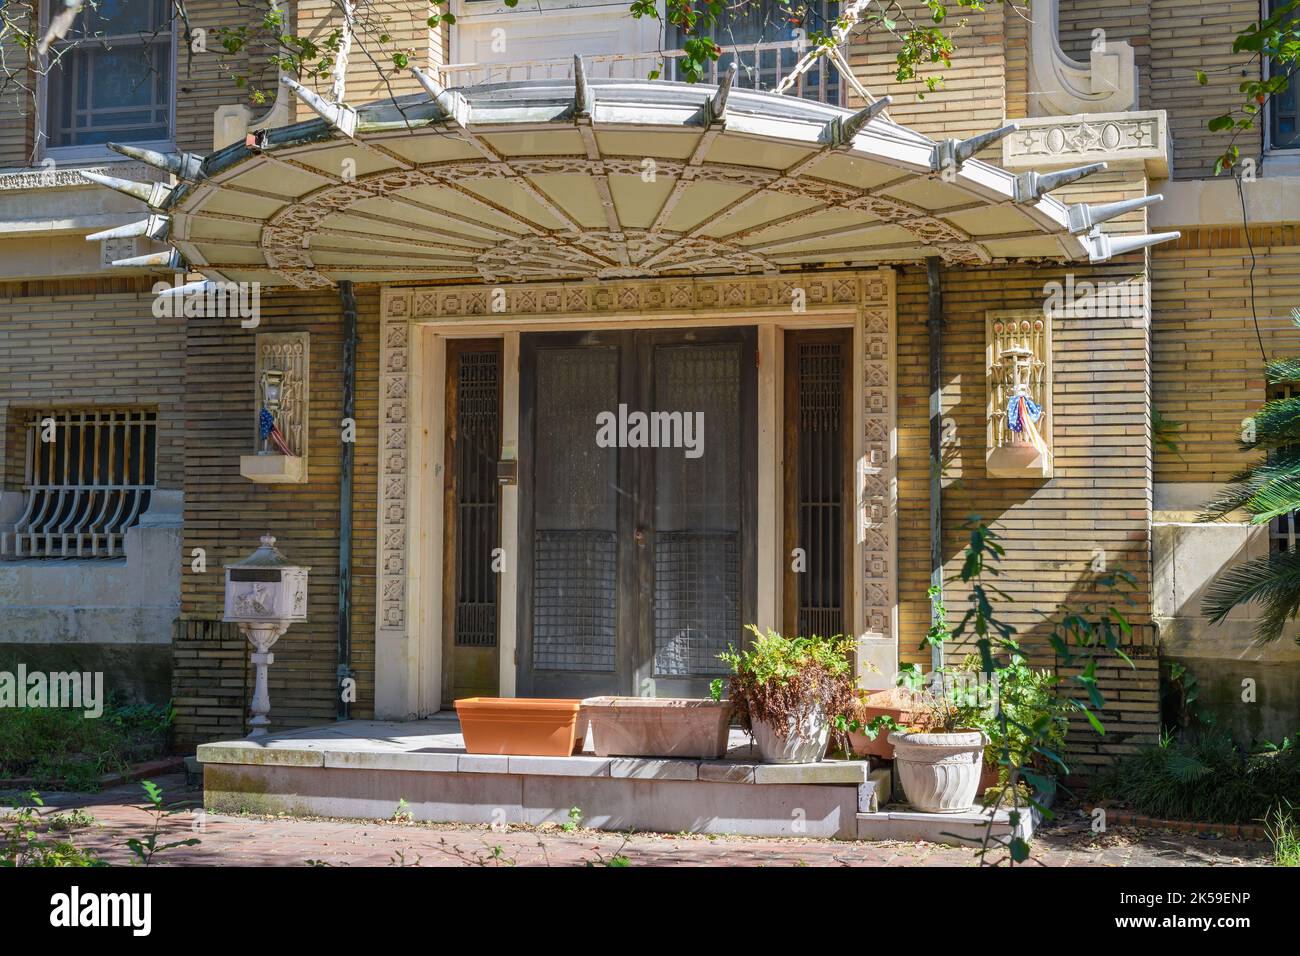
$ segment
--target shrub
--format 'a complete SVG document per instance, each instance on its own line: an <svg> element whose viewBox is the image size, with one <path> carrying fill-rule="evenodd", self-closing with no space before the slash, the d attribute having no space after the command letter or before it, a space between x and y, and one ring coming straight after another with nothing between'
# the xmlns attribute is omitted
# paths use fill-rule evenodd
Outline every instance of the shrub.
<svg viewBox="0 0 1300 956"><path fill-rule="evenodd" d="M110 698L100 718L86 718L81 711L56 708L0 708L0 777L32 777L35 785L47 790L94 791L103 774L125 770L130 764L166 754L173 715L172 708L146 704L122 704Z"/></svg>
<svg viewBox="0 0 1300 956"><path fill-rule="evenodd" d="M1114 799L1140 813L1159 818L1222 823L1239 823L1262 820L1272 811L1300 792L1300 750L1288 739L1280 746L1269 744L1250 753L1242 749L1225 732L1206 729L1176 738L1167 735L1158 743L1120 761L1100 773L1093 789L1095 797Z"/></svg>

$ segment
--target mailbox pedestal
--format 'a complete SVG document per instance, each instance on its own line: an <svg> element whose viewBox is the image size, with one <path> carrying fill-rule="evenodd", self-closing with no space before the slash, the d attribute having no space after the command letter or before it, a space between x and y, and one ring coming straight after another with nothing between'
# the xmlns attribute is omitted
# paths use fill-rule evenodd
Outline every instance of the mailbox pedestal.
<svg viewBox="0 0 1300 956"><path fill-rule="evenodd" d="M270 703L267 682L267 669L275 661L270 649L292 622L306 620L308 568L292 564L275 546L275 538L266 534L261 539L261 546L241 561L226 566L225 621L236 623L254 649L250 657L255 669L255 684L250 709L251 713L249 738L266 735L269 722Z"/></svg>

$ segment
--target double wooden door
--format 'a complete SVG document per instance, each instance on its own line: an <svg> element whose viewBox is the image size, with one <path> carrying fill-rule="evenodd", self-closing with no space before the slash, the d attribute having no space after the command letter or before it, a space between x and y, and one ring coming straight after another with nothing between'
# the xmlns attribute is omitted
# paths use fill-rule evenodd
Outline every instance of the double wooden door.
<svg viewBox="0 0 1300 956"><path fill-rule="evenodd" d="M710 680L727 672L717 654L742 640L743 625L755 617L756 333L748 327L684 331L529 334L521 337L518 693L522 696L707 696Z"/></svg>

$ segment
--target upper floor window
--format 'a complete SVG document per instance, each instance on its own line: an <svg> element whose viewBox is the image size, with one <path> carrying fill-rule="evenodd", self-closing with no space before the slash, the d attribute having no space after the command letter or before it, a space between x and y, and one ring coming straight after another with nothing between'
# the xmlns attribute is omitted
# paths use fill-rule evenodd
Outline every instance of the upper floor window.
<svg viewBox="0 0 1300 956"><path fill-rule="evenodd" d="M1269 117L1269 145L1276 149L1300 149L1300 74L1292 70L1288 84L1284 92L1270 98L1268 109ZM1276 13L1291 0L1270 0L1268 7L1270 14Z"/></svg>
<svg viewBox="0 0 1300 956"><path fill-rule="evenodd" d="M653 75L682 80L677 64L687 38L678 27L651 17L633 18L626 0L533 0L509 9L503 0L452 0L457 19L451 34L451 64L440 69L445 83L452 86L571 77L573 54L581 54L589 78L643 79ZM739 65L737 85L771 91L787 76L810 47L808 35L829 32L840 7L839 0L811 0L796 7L780 0L748 0L744 3L727 2L709 34L721 50L719 60L705 64L704 80L713 84L733 61ZM833 104L842 103L842 81L838 70L821 57L791 85L788 93Z"/></svg>
<svg viewBox="0 0 1300 956"><path fill-rule="evenodd" d="M172 138L174 49L172 7L168 0L94 0L85 4L66 36L50 48L43 123L44 149L97 155L109 141L143 144L169 144Z"/></svg>
<svg viewBox="0 0 1300 956"><path fill-rule="evenodd" d="M724 72L733 61L738 63L737 85L768 90L775 88L810 47L806 37L815 32L829 33L839 11L839 3L834 0L813 0L797 8L779 0L753 0L747 3L726 6L709 32L722 51L718 61L710 67L710 81L716 82L718 72ZM841 103L841 82L838 70L822 57L796 81L792 94L833 104ZM681 49L686 39L677 25L669 25L666 46L672 49Z"/></svg>

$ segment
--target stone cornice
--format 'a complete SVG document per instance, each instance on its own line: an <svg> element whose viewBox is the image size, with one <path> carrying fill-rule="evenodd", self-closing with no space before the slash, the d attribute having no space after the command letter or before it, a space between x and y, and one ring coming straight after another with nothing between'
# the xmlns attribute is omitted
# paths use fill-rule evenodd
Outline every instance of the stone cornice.
<svg viewBox="0 0 1300 956"><path fill-rule="evenodd" d="M50 166L46 168L31 168L0 170L0 192L9 191L38 190L98 187L84 177L80 173L89 172L143 182L161 181L167 175L161 171L142 163L134 162L115 163L74 166Z"/></svg>
<svg viewBox="0 0 1300 956"><path fill-rule="evenodd" d="M1171 169L1171 152L1166 111L1156 110L1017 119L1019 130L1002 141L1003 167L1009 170L1043 169L1058 166L1072 166L1103 161L1113 166L1142 164L1151 179L1167 179Z"/></svg>

